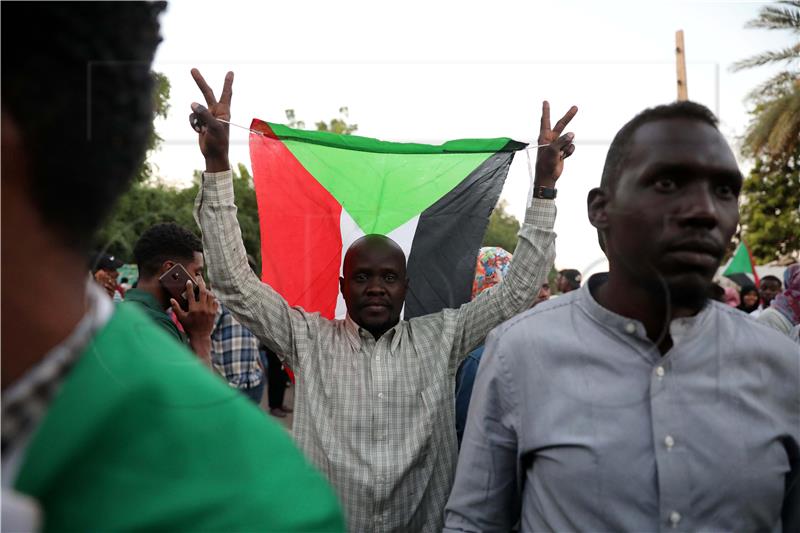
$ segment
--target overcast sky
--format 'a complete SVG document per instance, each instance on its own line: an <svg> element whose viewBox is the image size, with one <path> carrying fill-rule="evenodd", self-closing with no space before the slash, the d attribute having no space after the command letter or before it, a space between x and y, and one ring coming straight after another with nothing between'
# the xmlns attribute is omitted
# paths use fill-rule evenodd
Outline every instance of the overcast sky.
<svg viewBox="0 0 800 533"><path fill-rule="evenodd" d="M764 50L788 46L789 34L743 28L759 12L760 2L682 2L678 1L442 2L193 2L172 1L162 19L162 37L154 68L168 76L172 85L169 117L156 123L165 143L151 158L164 182L180 186L190 184L193 170L204 167L188 118L190 102L203 100L188 72L197 66L218 94L227 69L235 72L231 121L247 126L253 117L284 123L284 109L293 108L310 129L316 120L331 120L342 106L349 106L350 122L358 124L358 134L387 140L439 143L450 139L505 136L528 142L536 139L542 99L549 99L555 116L575 103L580 111L568 129L575 132L577 148L559 181L556 267L589 270L604 258L586 216L585 198L589 189L598 183L609 141L620 127L643 108L675 100L674 33L683 28L686 36L689 96L718 113L724 133L734 146L747 125L746 93L776 70L765 68L733 74L729 69L732 62ZM529 182L525 153L516 156L503 192L513 214L522 219ZM231 163L250 165L246 131L232 128Z"/></svg>

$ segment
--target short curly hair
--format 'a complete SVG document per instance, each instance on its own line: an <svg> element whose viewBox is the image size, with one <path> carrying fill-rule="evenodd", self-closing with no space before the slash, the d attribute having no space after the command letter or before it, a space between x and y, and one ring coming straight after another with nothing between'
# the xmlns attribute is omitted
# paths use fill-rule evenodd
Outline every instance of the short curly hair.
<svg viewBox="0 0 800 533"><path fill-rule="evenodd" d="M608 150L601 179L601 187L614 190L618 179L630 151L631 141L634 134L642 125L659 120L682 118L692 119L707 123L717 129L718 121L715 115L706 107L701 104L690 101L679 101L646 109L635 116L620 129L615 136Z"/></svg>
<svg viewBox="0 0 800 533"><path fill-rule="evenodd" d="M127 189L144 157L153 122L153 80L151 65L160 38L158 17L166 2L2 2L2 108L20 130L27 165L30 170L28 190L31 200L46 224L65 244L81 251L87 251L94 233L112 209L116 199Z"/></svg>
<svg viewBox="0 0 800 533"><path fill-rule="evenodd" d="M139 271L140 277L147 279L156 275L164 262L169 260L176 261L192 261L195 252L203 252L201 240L193 233L182 226L172 223L162 223L151 227L142 234L134 248L134 255Z"/></svg>

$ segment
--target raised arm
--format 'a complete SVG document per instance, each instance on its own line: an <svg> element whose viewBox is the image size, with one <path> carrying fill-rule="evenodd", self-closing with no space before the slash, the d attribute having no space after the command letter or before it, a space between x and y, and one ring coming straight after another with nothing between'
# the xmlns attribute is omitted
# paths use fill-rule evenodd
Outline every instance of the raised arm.
<svg viewBox="0 0 800 533"><path fill-rule="evenodd" d="M534 195L519 233L519 240L507 274L501 283L479 294L473 301L461 306L458 311L456 335L450 361L456 365L473 349L481 344L490 330L507 319L531 307L553 263L555 252L553 225L555 220L556 210L552 196L557 181L563 170L564 159L570 156L575 150L573 133L560 135L577 112L577 107L573 106L551 129L549 104L546 100L543 104L540 132L538 143L548 145L538 149L534 185Z"/></svg>
<svg viewBox="0 0 800 533"><path fill-rule="evenodd" d="M219 102L198 70L193 68L192 75L205 98L208 108L193 102L190 123L197 133L200 149L205 158L206 167L195 205L195 218L202 231L202 239L209 276L216 295L231 311L237 319L271 349L284 356L289 364L293 366L296 355L296 336L301 329L307 332L307 315L299 309L293 308L270 286L261 282L249 265L237 218L230 165L228 160L229 126L226 121L230 121L230 105L232 93L233 73L227 73Z"/></svg>

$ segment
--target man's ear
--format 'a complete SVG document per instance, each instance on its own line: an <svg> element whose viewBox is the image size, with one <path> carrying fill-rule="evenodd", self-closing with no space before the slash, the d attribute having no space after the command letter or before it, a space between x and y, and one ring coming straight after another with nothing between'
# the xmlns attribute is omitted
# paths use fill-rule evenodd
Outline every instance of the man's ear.
<svg viewBox="0 0 800 533"><path fill-rule="evenodd" d="M155 278L159 278L165 273L175 266L177 263L171 260L167 260L162 263L162 264Z"/></svg>
<svg viewBox="0 0 800 533"><path fill-rule="evenodd" d="M342 295L344 298L344 279L345 278L341 277L339 279L339 288Z"/></svg>
<svg viewBox="0 0 800 533"><path fill-rule="evenodd" d="M608 214L607 209L610 198L608 193L605 189L599 188L594 188L588 193L587 200L587 210L590 223L601 232L608 228Z"/></svg>

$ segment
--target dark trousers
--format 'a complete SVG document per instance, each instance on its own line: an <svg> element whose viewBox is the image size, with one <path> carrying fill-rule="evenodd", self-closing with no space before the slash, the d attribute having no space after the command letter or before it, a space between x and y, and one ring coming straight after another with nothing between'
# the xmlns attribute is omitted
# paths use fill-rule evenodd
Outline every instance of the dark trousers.
<svg viewBox="0 0 800 533"><path fill-rule="evenodd" d="M263 394L264 388L264 380L260 384L254 387L241 389L240 390L257 405L260 405Z"/></svg>
<svg viewBox="0 0 800 533"><path fill-rule="evenodd" d="M278 408L282 407L284 399L284 394L288 377L282 366L280 359L271 351L267 349L267 362L268 402L269 408Z"/></svg>

